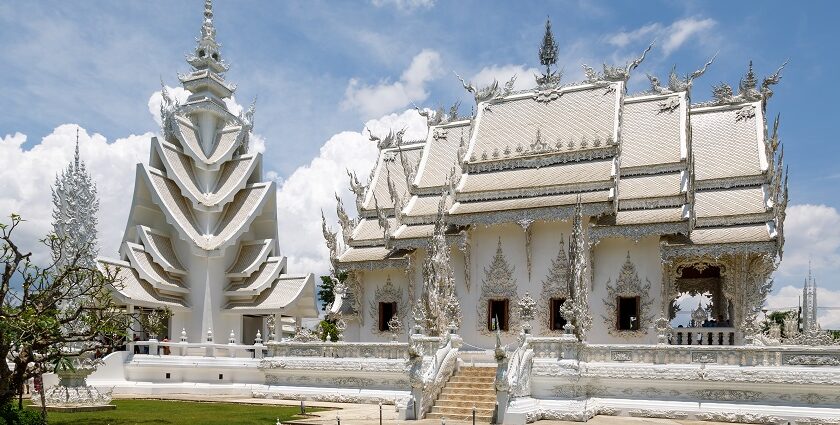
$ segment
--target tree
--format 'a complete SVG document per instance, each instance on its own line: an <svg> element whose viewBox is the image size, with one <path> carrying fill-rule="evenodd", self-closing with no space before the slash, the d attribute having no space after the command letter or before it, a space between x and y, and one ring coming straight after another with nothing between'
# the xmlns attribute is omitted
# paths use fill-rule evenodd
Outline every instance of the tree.
<svg viewBox="0 0 840 425"><path fill-rule="evenodd" d="M114 303L110 290L120 284L116 269L99 270L95 265L84 264L94 248L88 243L71 250L67 248L68 240L52 234L40 241L52 255L46 266L35 265L31 252L25 252L15 241L15 231L23 222L20 216L13 214L9 224L0 223L0 256L2 260L2 277L0 281L0 358L8 361L0 361L0 407L9 404L26 380L48 371L48 365L58 364L62 358L89 355L97 350L110 351L127 337L131 316Z"/></svg>

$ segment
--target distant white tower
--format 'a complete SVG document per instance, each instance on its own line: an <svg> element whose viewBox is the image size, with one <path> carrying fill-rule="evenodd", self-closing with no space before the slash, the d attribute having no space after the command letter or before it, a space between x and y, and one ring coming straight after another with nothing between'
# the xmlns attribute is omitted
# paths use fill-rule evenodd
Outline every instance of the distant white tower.
<svg viewBox="0 0 840 425"><path fill-rule="evenodd" d="M813 277L811 272L810 261L808 276L805 281L803 292L802 319L802 324L803 332L820 329L817 320L817 290L816 281Z"/></svg>

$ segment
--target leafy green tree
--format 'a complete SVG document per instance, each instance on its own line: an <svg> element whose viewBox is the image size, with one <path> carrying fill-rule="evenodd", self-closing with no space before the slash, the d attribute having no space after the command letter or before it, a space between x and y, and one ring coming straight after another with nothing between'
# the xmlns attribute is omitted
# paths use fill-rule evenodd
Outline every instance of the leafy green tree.
<svg viewBox="0 0 840 425"><path fill-rule="evenodd" d="M85 261L94 248L88 245L72 250L66 249L67 240L52 234L40 241L52 256L46 266L36 265L32 260L32 253L22 249L14 240L15 231L23 222L20 216L13 214L9 224L0 223L0 257L2 272L0 279L0 358L7 361L0 361L0 408L12 402L16 393L28 379L49 371L49 365L58 364L62 357L91 355L94 351L107 352L122 344L127 337L131 316L117 305L111 296L111 288L120 286L116 270L107 269L103 271ZM44 419L47 411L41 410Z"/></svg>

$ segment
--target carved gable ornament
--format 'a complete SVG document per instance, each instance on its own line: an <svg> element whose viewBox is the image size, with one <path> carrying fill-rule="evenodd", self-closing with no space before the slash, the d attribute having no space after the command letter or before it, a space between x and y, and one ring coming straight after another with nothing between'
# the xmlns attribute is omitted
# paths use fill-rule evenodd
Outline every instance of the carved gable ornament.
<svg viewBox="0 0 840 425"><path fill-rule="evenodd" d="M485 276L482 282L480 296L477 306L477 314L476 327L478 331L485 335L490 335L491 333L487 328L487 322L483 319L487 316L488 300L509 300L508 325L508 333L517 327L519 321L518 306L517 287L513 277L513 273L514 267L509 264L502 250L501 238L499 238L496 253L490 265L489 269L485 267Z"/></svg>
<svg viewBox="0 0 840 425"><path fill-rule="evenodd" d="M549 326L550 314L550 299L563 299L570 300L571 296L569 289L569 262L565 250L562 237L559 251L556 258L552 262L549 272L545 279L543 280L537 310L538 330L544 334L548 334L552 333L559 334L563 333L563 330L551 331Z"/></svg>
<svg viewBox="0 0 840 425"><path fill-rule="evenodd" d="M651 289L651 282L646 277L644 286L639 277L634 264L631 260L629 251L614 286L609 278L607 282L607 297L603 300L605 307L605 313L602 317L610 335L628 338L640 337L646 334L654 316L652 310L653 300L650 295ZM618 314L618 297L639 297L639 330L617 330L616 325L616 318Z"/></svg>
<svg viewBox="0 0 840 425"><path fill-rule="evenodd" d="M369 303L369 314L372 320L371 329L374 334L386 334L390 332L383 332L379 330L379 303L397 303L397 309L396 315L402 322L409 310L408 301L404 296L402 288L398 288L393 285L390 275L386 278L385 285L376 289L373 299Z"/></svg>

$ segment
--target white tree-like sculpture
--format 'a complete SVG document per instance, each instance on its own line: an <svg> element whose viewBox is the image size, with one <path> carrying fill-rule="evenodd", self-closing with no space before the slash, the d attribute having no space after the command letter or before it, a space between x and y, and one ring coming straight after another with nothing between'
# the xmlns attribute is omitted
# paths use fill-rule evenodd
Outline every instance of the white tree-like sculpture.
<svg viewBox="0 0 840 425"><path fill-rule="evenodd" d="M67 240L61 254L60 264L65 264L77 255L82 254L78 265L88 267L94 267L97 250L97 216L99 205L95 183L87 171L85 164L80 158L79 147L79 135L77 128L74 160L57 176L52 190L53 212L53 231L57 237Z"/></svg>
<svg viewBox="0 0 840 425"><path fill-rule="evenodd" d="M454 274L451 264L450 249L445 236L446 225L443 219L443 214L446 196L442 196L439 206L433 235L429 248L429 253L424 262L423 267L424 282L420 305L422 314L418 315L423 321L423 326L429 335L436 336L444 334L448 328L459 328L462 320L460 306L455 291Z"/></svg>

